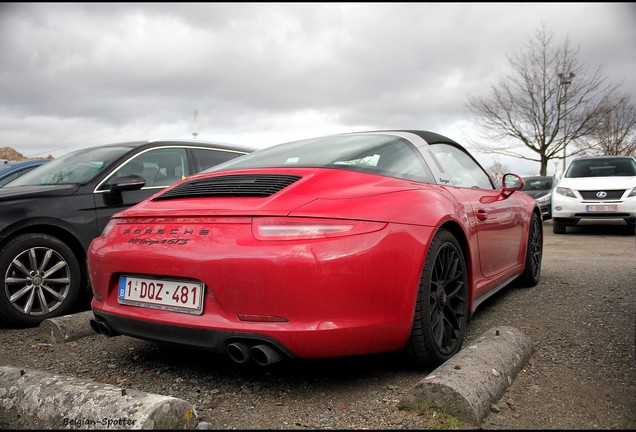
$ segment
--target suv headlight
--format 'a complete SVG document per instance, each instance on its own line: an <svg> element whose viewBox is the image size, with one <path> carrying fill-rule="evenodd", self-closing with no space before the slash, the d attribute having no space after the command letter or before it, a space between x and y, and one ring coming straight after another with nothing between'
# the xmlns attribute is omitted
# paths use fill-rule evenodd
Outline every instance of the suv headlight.
<svg viewBox="0 0 636 432"><path fill-rule="evenodd" d="M536 198L537 203L542 204L544 204L550 201L550 194L549 194Z"/></svg>
<svg viewBox="0 0 636 432"><path fill-rule="evenodd" d="M576 198L576 197L572 190L568 188L560 187L556 187L555 192L556 193L567 197Z"/></svg>
<svg viewBox="0 0 636 432"><path fill-rule="evenodd" d="M633 188L632 188L631 192L626 196L628 197L636 197L636 187L635 187Z"/></svg>

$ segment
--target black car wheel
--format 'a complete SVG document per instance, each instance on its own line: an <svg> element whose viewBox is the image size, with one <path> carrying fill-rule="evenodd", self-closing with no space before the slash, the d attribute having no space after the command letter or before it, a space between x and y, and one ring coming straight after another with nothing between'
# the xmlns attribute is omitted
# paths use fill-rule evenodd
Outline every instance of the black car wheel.
<svg viewBox="0 0 636 432"><path fill-rule="evenodd" d="M404 352L415 366L426 368L435 368L456 354L461 348L465 334L468 316L468 275L464 256L460 246L455 237L449 232L442 229L435 236L430 246L421 276L411 335Z"/></svg>
<svg viewBox="0 0 636 432"><path fill-rule="evenodd" d="M540 278L542 258L542 252L543 240L541 227L541 223L537 214L533 213L530 224L524 271L522 274L517 280L518 285L524 287L532 287L537 285Z"/></svg>
<svg viewBox="0 0 636 432"><path fill-rule="evenodd" d="M67 314L74 305L80 290L80 269L77 259L69 247L55 237L42 234L28 234L17 237L6 244L0 251L0 274L2 278L2 290L0 290L0 319L11 325L24 326L35 326L45 319Z"/></svg>
<svg viewBox="0 0 636 432"><path fill-rule="evenodd" d="M553 222L553 233L556 234L565 234L566 232L566 228L565 224L557 222Z"/></svg>

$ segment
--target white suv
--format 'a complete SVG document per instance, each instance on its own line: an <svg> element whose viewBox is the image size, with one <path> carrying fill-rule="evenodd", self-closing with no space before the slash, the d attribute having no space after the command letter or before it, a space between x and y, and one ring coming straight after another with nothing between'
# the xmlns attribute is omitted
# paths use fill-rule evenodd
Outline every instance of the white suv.
<svg viewBox="0 0 636 432"><path fill-rule="evenodd" d="M636 158L631 156L599 156L574 159L552 193L552 208L553 232L557 234L566 233L566 225L575 225L582 220L623 220L630 225L634 225L636 221Z"/></svg>

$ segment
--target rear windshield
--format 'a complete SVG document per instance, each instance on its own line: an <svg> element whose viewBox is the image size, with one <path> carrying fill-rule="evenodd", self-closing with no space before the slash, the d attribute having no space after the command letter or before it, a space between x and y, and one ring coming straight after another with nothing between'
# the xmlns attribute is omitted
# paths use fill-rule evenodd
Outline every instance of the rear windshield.
<svg viewBox="0 0 636 432"><path fill-rule="evenodd" d="M566 172L565 177L569 178L592 177L605 177L628 176L636 176L636 160L629 158L601 158L597 159L582 159L573 161Z"/></svg>
<svg viewBox="0 0 636 432"><path fill-rule="evenodd" d="M408 141L398 137L386 135L343 135L317 138L276 145L241 157L211 168L203 172L212 172L237 169L275 167L314 167L343 169L390 176L406 179L427 182L433 182L433 176L416 148Z"/></svg>

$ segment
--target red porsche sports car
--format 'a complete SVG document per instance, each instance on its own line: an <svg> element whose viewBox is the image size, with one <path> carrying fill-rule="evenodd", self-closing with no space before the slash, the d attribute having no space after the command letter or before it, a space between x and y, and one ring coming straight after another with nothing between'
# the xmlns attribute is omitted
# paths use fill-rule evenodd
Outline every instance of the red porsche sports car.
<svg viewBox="0 0 636 432"><path fill-rule="evenodd" d="M428 131L395 130L341 134L281 144L238 158L186 179L113 216L101 236L91 243L88 260L93 293L94 330L109 336L121 334L158 342L189 346L229 355L237 363L252 361L264 366L287 358L323 358L403 351L418 367L435 368L461 350L469 316L483 300L508 284L534 286L539 282L543 242L542 214L535 200L520 191L524 181L516 174L506 174L497 188L477 161L458 142Z"/></svg>

